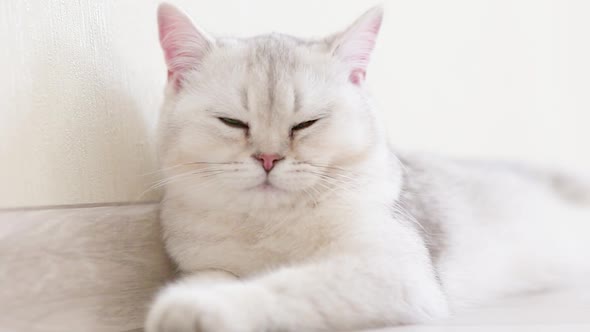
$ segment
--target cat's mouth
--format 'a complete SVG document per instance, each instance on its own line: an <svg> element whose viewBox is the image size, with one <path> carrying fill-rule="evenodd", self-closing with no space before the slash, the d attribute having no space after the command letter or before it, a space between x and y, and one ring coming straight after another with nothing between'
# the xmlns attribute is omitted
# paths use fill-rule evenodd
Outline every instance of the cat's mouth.
<svg viewBox="0 0 590 332"><path fill-rule="evenodd" d="M274 184L273 185L267 177L263 182L259 184L252 188L253 189L258 191L269 192L277 192L284 191L275 185Z"/></svg>

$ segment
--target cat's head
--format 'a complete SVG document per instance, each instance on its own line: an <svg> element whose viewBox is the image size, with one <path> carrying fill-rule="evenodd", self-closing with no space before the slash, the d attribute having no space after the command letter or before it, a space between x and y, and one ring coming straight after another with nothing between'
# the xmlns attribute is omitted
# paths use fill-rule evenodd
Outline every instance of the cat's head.
<svg viewBox="0 0 590 332"><path fill-rule="evenodd" d="M215 38L196 27L186 15L170 5L162 4L158 12L160 40L168 70L168 84L161 119L160 157L168 188L196 199L225 200L239 205L264 206L270 207L307 199L313 200L323 193L353 180L360 168L366 172L366 162L376 146L383 143L384 138L364 89L365 76L369 59L381 24L382 10L378 7L368 11L343 32L319 40L304 40L280 34L264 35L245 39Z"/></svg>

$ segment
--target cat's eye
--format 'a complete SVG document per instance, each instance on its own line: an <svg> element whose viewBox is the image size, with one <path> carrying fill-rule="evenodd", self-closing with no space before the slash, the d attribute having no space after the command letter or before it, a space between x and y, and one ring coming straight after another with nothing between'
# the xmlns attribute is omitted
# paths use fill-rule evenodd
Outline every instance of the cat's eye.
<svg viewBox="0 0 590 332"><path fill-rule="evenodd" d="M217 118L226 125L234 128L245 129L249 129L249 128L248 124L236 119L221 117Z"/></svg>
<svg viewBox="0 0 590 332"><path fill-rule="evenodd" d="M300 123L292 127L291 130L292 132L304 129L309 127L319 120L320 119L314 119L316 120L311 120Z"/></svg>

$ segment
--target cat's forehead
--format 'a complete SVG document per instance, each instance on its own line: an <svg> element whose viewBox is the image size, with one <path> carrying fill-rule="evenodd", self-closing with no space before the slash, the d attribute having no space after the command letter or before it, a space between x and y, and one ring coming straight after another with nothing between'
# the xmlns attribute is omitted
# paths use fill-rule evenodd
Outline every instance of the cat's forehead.
<svg viewBox="0 0 590 332"><path fill-rule="evenodd" d="M233 85L234 91L239 91L241 103L244 109L252 111L257 110L267 114L268 111L297 112L301 109L301 102L309 86L306 77L310 76L319 77L322 66L317 63L321 61L322 55L321 44L275 33L238 40L220 40L220 46L228 52L226 60L230 61L233 68L228 73L226 85Z"/></svg>
<svg viewBox="0 0 590 332"><path fill-rule="evenodd" d="M325 51L328 47L326 43L322 41L308 40L300 39L292 36L276 33L275 33L240 39L219 39L217 42L221 49L233 55L233 60L240 63L236 65L244 66L249 72L258 73L274 74L278 77L301 70L312 63L314 59L318 59Z"/></svg>

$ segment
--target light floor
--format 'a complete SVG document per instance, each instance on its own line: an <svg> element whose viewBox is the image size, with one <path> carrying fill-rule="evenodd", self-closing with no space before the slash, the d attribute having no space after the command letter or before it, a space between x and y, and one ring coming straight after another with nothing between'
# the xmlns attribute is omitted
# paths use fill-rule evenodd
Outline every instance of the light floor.
<svg viewBox="0 0 590 332"><path fill-rule="evenodd" d="M157 220L157 204L138 204L136 205L86 206L71 207L0 210L0 332L132 332L140 332L147 306L156 290L172 277L173 269L164 252ZM543 332L547 331L590 332L590 289L582 291L565 291L547 294L535 294L507 300L459 314L454 318L428 325L398 327L371 331L390 332L418 332L487 331Z"/></svg>
<svg viewBox="0 0 590 332"><path fill-rule="evenodd" d="M374 332L460 332L464 331L487 332L495 331L506 332L590 332L590 289L565 291L542 294L535 294L507 299L491 305L461 313L450 319L427 325L398 327L370 331Z"/></svg>

